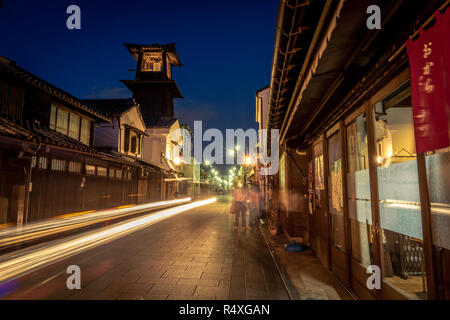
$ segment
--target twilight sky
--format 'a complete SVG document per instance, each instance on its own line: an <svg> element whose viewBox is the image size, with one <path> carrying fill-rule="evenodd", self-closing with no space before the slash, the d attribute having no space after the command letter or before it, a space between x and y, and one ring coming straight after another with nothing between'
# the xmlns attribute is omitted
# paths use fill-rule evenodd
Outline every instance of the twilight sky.
<svg viewBox="0 0 450 320"><path fill-rule="evenodd" d="M192 124L192 120L204 120L203 128L244 128L255 127L255 91L269 84L278 0L229 0L225 1L207 0L137 0L117 1L95 0L3 0L4 8L0 9L0 54L18 62L20 66L79 98L117 98L128 97L131 93L118 81L122 79L133 79L134 73L127 70L135 68L136 63L123 45L124 42L150 44L176 42L178 54L184 66L180 68L174 68L174 77L185 99L175 101L175 111L181 123ZM66 8L73 4L80 6L82 18L81 30L71 31L66 28Z"/></svg>

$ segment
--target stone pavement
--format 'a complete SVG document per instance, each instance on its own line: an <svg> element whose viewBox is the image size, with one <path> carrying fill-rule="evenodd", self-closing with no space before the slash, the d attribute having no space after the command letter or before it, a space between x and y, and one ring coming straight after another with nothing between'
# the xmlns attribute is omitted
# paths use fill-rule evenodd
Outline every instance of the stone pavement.
<svg viewBox="0 0 450 320"><path fill-rule="evenodd" d="M289 299L269 252L259 230L233 232L233 216L228 213L229 202L218 202L211 205L185 212L120 239L51 265L21 278L2 285L0 289L0 298L7 299L170 299ZM81 269L82 290L68 290L65 283L69 275L64 272L69 265L78 265Z"/></svg>

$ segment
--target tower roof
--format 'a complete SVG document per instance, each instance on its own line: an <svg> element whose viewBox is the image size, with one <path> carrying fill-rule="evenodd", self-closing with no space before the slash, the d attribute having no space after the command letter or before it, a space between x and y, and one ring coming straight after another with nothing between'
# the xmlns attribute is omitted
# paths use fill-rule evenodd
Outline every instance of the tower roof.
<svg viewBox="0 0 450 320"><path fill-rule="evenodd" d="M176 51L176 44L172 43L163 45L157 44L146 45L142 44L132 44L126 43L124 44L131 54L132 54L136 61L138 60L138 53L151 52L166 51L169 57L171 65L176 66L183 66Z"/></svg>
<svg viewBox="0 0 450 320"><path fill-rule="evenodd" d="M98 110L109 116L120 115L124 113L136 105L136 103L133 98L125 98L121 99L87 99L81 100L88 105L93 107Z"/></svg>

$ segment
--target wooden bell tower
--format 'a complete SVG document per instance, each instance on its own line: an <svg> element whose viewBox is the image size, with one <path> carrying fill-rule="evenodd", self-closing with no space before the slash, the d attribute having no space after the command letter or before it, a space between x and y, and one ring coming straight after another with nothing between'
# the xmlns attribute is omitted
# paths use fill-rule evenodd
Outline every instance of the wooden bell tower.
<svg viewBox="0 0 450 320"><path fill-rule="evenodd" d="M177 67L182 66L175 47L175 43L163 45L155 44L151 45L125 44L126 47L136 60L137 64L136 72L134 80L123 80L121 81L131 90L136 101L140 105L140 109L147 128L163 126L175 120L173 101L176 98L183 98L175 80L172 80L172 67Z"/></svg>

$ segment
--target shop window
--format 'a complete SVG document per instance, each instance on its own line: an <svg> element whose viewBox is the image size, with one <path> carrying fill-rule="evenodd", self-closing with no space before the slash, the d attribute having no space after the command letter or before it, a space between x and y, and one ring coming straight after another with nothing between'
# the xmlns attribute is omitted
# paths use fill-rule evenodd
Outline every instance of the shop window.
<svg viewBox="0 0 450 320"><path fill-rule="evenodd" d="M433 152L429 152L426 156L426 164L428 184L429 194L431 205L431 223L433 239L433 245L450 251L450 148L444 148L446 149L437 150Z"/></svg>
<svg viewBox="0 0 450 320"><path fill-rule="evenodd" d="M347 199L349 215L351 244L351 254L353 259L365 268L373 264L372 214L371 203L369 168L367 125L366 115L362 114L347 126L347 152L348 156L347 173Z"/></svg>
<svg viewBox="0 0 450 320"><path fill-rule="evenodd" d="M115 170L113 168L109 168L109 178L114 178L115 176Z"/></svg>
<svg viewBox="0 0 450 320"><path fill-rule="evenodd" d="M115 175L116 179L122 179L122 170L116 169L115 171Z"/></svg>
<svg viewBox="0 0 450 320"><path fill-rule="evenodd" d="M56 159L52 159L51 166L51 170L54 171L58 171L62 172L66 170L66 161L64 160Z"/></svg>
<svg viewBox="0 0 450 320"><path fill-rule="evenodd" d="M89 175L95 175L96 169L97 168L93 165L86 164L85 171L86 169L86 174Z"/></svg>
<svg viewBox="0 0 450 320"><path fill-rule="evenodd" d="M428 153L425 158L428 184L428 189L430 201L431 217L431 223L432 243L437 253L436 264L439 273L444 275L442 282L441 294L444 299L450 299L450 283L446 274L450 268L450 148L447 148Z"/></svg>
<svg viewBox="0 0 450 320"><path fill-rule="evenodd" d="M426 298L426 288L424 278L423 235L422 230L421 209L418 178L410 88L408 83L396 90L382 101L382 110L378 107L375 114L376 122L375 132L377 147L377 165L379 193L380 222L382 230L381 239L381 248L383 260L383 276L385 281L409 298Z"/></svg>
<svg viewBox="0 0 450 320"><path fill-rule="evenodd" d="M72 161L69 161L68 167L68 171L71 173L81 173L81 163Z"/></svg>
<svg viewBox="0 0 450 320"><path fill-rule="evenodd" d="M107 168L98 166L97 169L97 175L103 177L107 177Z"/></svg>
<svg viewBox="0 0 450 320"><path fill-rule="evenodd" d="M127 180L131 180L132 176L132 175L131 171L128 171L127 174Z"/></svg>

